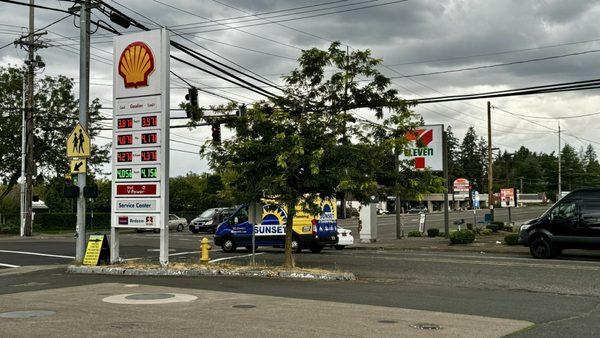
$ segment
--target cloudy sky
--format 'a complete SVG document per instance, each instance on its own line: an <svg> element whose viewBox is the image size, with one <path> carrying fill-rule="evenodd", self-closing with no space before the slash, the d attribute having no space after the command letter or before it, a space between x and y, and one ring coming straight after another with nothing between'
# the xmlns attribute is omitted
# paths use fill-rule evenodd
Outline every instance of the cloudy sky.
<svg viewBox="0 0 600 338"><path fill-rule="evenodd" d="M371 49L374 55L385 60L381 71L390 76L435 72L554 56L582 52L586 54L528 63L469 71L395 79L393 84L405 99L498 90L597 78L600 74L600 27L596 24L600 13L600 3L596 1L565 0L410 0L403 2L387 0L308 1L304 0L120 0L107 2L151 27L165 26L215 53L214 58L224 57L276 82L294 67L295 61L302 49L327 46L331 40L338 40L356 49ZM600 112L600 101L595 90L495 99L491 103L514 114L497 109L493 111L494 145L511 152L523 144L534 151L555 152L557 145L556 129L559 122L565 131L564 141L578 148L592 142L598 152L600 143L598 115L574 119L524 119L515 115L537 116L551 118ZM48 28L47 41L54 46L40 51L47 65L42 75L65 75L78 79L78 30L70 18ZM442 123L453 127L457 136L461 139L468 126L474 126L479 135L486 135L486 100L421 105L414 109L429 123ZM100 98L105 107L112 107L112 36L101 29L92 37L91 96ZM192 130L178 129L172 132L171 175L208 171L207 165L196 153L199 144L210 137L209 127ZM251 102L260 96L173 61L172 70L199 86L243 102ZM9 4L0 4L0 46L13 41L28 24L28 8ZM11 46L0 50L0 65L20 65L26 56L24 51ZM62 13L36 10L36 29L63 17ZM173 78L171 85L171 106L175 107L184 97L186 90L180 80ZM36 4L65 9L70 6L67 1L37 0ZM200 104L206 106L226 102L222 98L200 94ZM196 46L180 37L172 38L198 50ZM103 14L95 10L93 18L109 21ZM264 13L261 20L248 14ZM183 112L173 112L172 116L182 116ZM97 144L109 141L97 138ZM111 132L107 131L101 135L109 137ZM111 110L103 110L108 117Z"/></svg>

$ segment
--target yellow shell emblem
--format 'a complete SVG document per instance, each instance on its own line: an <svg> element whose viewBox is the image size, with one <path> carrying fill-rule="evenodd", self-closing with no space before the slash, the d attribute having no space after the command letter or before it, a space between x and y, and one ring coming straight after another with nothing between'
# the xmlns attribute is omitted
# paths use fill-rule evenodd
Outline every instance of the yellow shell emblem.
<svg viewBox="0 0 600 338"><path fill-rule="evenodd" d="M155 63L153 54L149 46L142 42L138 41L130 44L125 48L121 54L118 67L119 73L124 80L124 87L129 88L133 87L135 88L148 85L148 78L155 68Z"/></svg>

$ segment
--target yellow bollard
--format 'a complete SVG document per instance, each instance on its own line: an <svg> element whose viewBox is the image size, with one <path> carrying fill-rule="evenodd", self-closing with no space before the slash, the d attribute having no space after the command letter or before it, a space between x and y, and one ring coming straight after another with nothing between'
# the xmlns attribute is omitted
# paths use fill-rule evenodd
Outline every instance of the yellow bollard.
<svg viewBox="0 0 600 338"><path fill-rule="evenodd" d="M210 260L209 255L209 250L211 250L211 246L210 246L208 238L204 237L201 241L201 251L200 264L204 265L208 264Z"/></svg>

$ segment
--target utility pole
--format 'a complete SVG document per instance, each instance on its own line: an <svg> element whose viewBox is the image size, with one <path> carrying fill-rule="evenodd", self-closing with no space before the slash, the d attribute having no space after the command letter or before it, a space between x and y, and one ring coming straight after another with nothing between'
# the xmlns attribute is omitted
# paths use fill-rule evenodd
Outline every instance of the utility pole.
<svg viewBox="0 0 600 338"><path fill-rule="evenodd" d="M27 192L26 183L26 161L27 153L26 148L27 144L26 139L27 139L26 116L26 109L27 105L26 100L26 92L27 88L26 85L25 74L23 74L22 79L22 118L21 159L21 167L20 186L21 190L20 207L20 235L21 237L25 236L25 232L26 224L25 220L27 212L27 207L26 190Z"/></svg>
<svg viewBox="0 0 600 338"><path fill-rule="evenodd" d="M492 149L492 143L491 120L491 103L489 100L487 103L488 133L488 204L491 216L491 221L494 221L494 204L493 183L493 172Z"/></svg>
<svg viewBox="0 0 600 338"><path fill-rule="evenodd" d="M86 131L88 130L89 85L90 61L90 4L89 0L81 1L80 14L80 70L79 82L80 86L79 91L79 122ZM83 193L86 185L86 173L79 173L77 177L77 184L79 188L79 196L77 200L77 217L76 228L77 232L76 251L76 261L80 262L83 261L85 251L86 239L86 231L85 227L86 217L86 201Z"/></svg>
<svg viewBox="0 0 600 338"><path fill-rule="evenodd" d="M32 236L33 210L32 206L33 192L33 180L35 165L33 153L34 139L34 110L35 106L34 97L34 84L35 68L45 66L40 57L35 55L35 50L46 47L44 44L36 42L36 37L46 34L46 32L38 33L34 32L34 0L29 0L29 27L28 34L19 38L15 41L15 45L19 45L27 50L29 56L25 62L27 68L23 75L23 88L24 92L23 97L22 140L21 187L21 236Z"/></svg>
<svg viewBox="0 0 600 338"><path fill-rule="evenodd" d="M558 122L558 193L557 200L561 198L562 197L561 176L561 131L560 122Z"/></svg>
<svg viewBox="0 0 600 338"><path fill-rule="evenodd" d="M520 193L522 194L524 193L523 188L523 178L525 177L520 177Z"/></svg>

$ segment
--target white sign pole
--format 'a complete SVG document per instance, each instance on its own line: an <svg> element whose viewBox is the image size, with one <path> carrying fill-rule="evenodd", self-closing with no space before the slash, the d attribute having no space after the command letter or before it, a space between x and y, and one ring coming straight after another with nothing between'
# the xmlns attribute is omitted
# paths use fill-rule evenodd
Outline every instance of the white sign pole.
<svg viewBox="0 0 600 338"><path fill-rule="evenodd" d="M162 91L161 95L162 99L162 122L161 147L163 151L163 155L160 175L161 179L161 197L160 197L162 212L161 216L162 220L162 228L160 232L160 255L159 259L161 265L166 266L169 262L169 151L170 145L169 141L170 121L170 52L170 39L167 31L164 27L161 31L162 50L161 55L161 65Z"/></svg>
<svg viewBox="0 0 600 338"><path fill-rule="evenodd" d="M111 263L119 262L119 228L151 229L160 231L160 264L165 265L169 263L168 252L169 237L168 230L169 198L169 91L170 64L169 51L170 41L166 29L134 33L114 38L114 52L113 95L114 99L113 122L112 168L113 182L112 186L111 231Z"/></svg>

